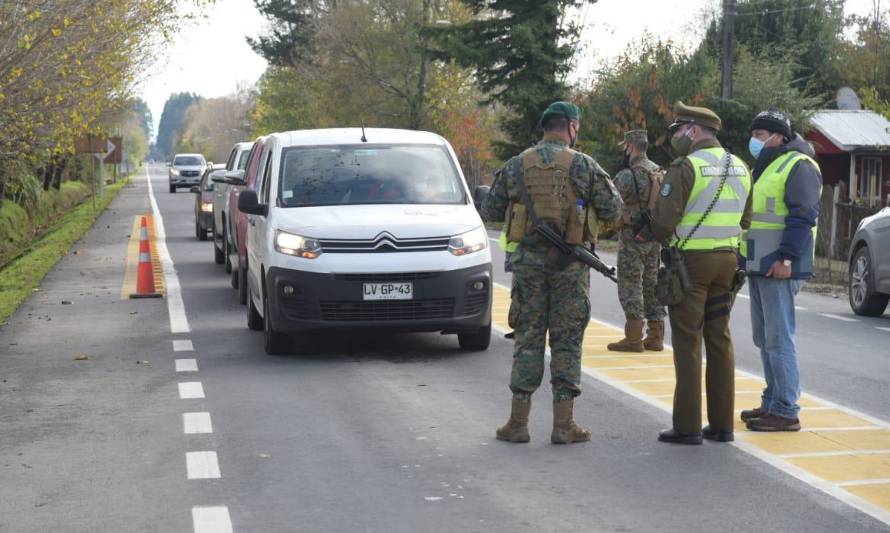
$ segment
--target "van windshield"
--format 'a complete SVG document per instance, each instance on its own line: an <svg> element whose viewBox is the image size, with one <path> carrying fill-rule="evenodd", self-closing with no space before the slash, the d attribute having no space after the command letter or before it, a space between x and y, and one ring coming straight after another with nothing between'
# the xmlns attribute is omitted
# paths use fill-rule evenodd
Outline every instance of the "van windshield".
<svg viewBox="0 0 890 533"><path fill-rule="evenodd" d="M282 154L280 189L280 205L284 207L300 207L330 205L380 204L455 204L466 203L459 175L446 149L440 146L416 145L350 145L346 146L298 147L287 149Z"/></svg>

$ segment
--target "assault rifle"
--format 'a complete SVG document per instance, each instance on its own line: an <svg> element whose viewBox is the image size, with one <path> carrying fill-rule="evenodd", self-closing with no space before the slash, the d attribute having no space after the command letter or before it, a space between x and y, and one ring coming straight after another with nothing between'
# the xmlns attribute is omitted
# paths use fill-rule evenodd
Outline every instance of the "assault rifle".
<svg viewBox="0 0 890 533"><path fill-rule="evenodd" d="M607 278L617 283L616 268L603 262L596 253L581 245L570 245L552 228L545 224L536 224L536 231L555 248L566 257L566 259L579 261L598 272Z"/></svg>

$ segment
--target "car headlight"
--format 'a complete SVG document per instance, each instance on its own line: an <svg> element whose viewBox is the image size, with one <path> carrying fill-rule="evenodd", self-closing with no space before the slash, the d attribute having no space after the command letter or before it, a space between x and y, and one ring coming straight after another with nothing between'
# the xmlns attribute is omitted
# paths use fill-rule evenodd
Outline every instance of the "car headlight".
<svg viewBox="0 0 890 533"><path fill-rule="evenodd" d="M201 211L206 213L211 212L212 212L213 208L213 204L210 202L202 202L201 205Z"/></svg>
<svg viewBox="0 0 890 533"><path fill-rule="evenodd" d="M449 252L456 256L462 256L486 249L488 245L488 236L483 225L473 230L453 237L449 240Z"/></svg>
<svg viewBox="0 0 890 533"><path fill-rule="evenodd" d="M316 259L322 252L320 244L317 239L309 238L279 230L277 230L275 236L274 242L275 248L278 252L285 254L308 259Z"/></svg>
<svg viewBox="0 0 890 533"><path fill-rule="evenodd" d="M180 172L179 171L175 169L171 169L170 172L171 176L179 176Z"/></svg>

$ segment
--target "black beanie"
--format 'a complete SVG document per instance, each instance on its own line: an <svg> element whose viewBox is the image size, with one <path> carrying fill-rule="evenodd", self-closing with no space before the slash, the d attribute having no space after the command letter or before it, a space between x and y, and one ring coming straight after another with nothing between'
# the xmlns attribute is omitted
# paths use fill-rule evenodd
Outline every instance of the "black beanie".
<svg viewBox="0 0 890 533"><path fill-rule="evenodd" d="M784 113L774 109L760 112L754 119L751 124L749 131L757 129L761 129L783 135L786 139L790 140L793 136L790 120L788 116Z"/></svg>

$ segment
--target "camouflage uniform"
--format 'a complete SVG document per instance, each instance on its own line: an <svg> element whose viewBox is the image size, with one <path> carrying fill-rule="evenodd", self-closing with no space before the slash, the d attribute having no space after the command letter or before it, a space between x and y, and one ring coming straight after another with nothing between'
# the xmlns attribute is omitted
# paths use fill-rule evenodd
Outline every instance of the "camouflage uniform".
<svg viewBox="0 0 890 533"><path fill-rule="evenodd" d="M547 254L551 246L536 234L525 236L511 259L513 270L513 284L512 297L515 332L514 360L511 375L510 388L516 400L528 402L543 380L545 340L549 331L551 353L551 380L554 402L569 400L580 394L581 339L589 319L589 271L585 265L575 262L560 271L548 266ZM612 221L619 216L623 204L609 177L591 157L577 152L571 164L569 177L578 197L586 202L601 221ZM516 178L523 173L523 160L521 155L510 159L503 168L501 178L495 182L481 210L484 220L504 221L509 202L521 200ZM557 153L569 148L557 135L545 134L543 140L529 150L537 151L544 163L553 161Z"/></svg>
<svg viewBox="0 0 890 533"><path fill-rule="evenodd" d="M631 160L628 168L621 170L614 179L615 186L624 201L626 211L631 210L619 234L618 271L618 296L626 318L640 320L645 318L651 321L662 321L666 314L664 307L658 302L655 293L661 246L659 242L653 240L635 241L634 228L639 220L639 209L627 204L645 204L649 197L651 185L645 171L657 171L660 167L642 155ZM639 199L633 181L636 180L639 193Z"/></svg>

